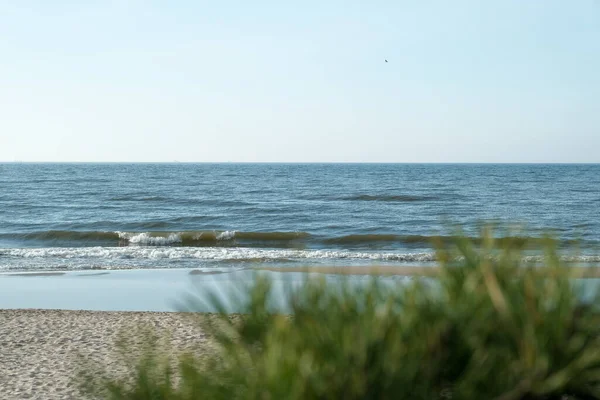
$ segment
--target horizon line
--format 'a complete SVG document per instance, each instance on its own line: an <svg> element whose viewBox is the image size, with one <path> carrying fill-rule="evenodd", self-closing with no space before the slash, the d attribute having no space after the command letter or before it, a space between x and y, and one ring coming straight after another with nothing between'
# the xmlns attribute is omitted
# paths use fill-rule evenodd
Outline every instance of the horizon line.
<svg viewBox="0 0 600 400"><path fill-rule="evenodd" d="M21 160L6 161L0 160L0 164L247 164L283 164L292 165L311 164L320 165L324 164L339 165L354 165L358 164L385 165L474 165L598 165L600 162L559 162L545 161L523 162L486 162L482 161L464 162L458 161L438 162L434 161L412 162L407 162L395 161L391 162L385 161L380 162L370 161L19 161Z"/></svg>

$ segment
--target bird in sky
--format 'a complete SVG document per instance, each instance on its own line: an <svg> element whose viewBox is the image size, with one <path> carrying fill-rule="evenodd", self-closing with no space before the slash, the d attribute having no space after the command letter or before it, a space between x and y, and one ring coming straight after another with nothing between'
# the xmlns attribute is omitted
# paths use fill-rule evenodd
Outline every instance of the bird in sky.
<svg viewBox="0 0 600 400"><path fill-rule="evenodd" d="M388 61L389 60L385 59L385 62L388 63Z"/></svg>

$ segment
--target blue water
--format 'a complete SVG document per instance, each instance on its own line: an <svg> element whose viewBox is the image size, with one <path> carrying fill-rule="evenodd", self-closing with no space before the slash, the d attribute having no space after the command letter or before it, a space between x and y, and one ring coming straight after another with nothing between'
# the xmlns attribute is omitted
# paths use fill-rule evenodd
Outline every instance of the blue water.
<svg viewBox="0 0 600 400"><path fill-rule="evenodd" d="M521 227L524 235L535 236L551 231L564 242L577 239L587 262L600 259L600 165L514 165L310 164L31 164L0 164L0 270L64 270L126 268L237 268L264 263L287 265L302 264L428 264L435 259L430 243L432 236L450 234L452 224L459 224L468 234L476 235L481 226L488 222Z"/></svg>

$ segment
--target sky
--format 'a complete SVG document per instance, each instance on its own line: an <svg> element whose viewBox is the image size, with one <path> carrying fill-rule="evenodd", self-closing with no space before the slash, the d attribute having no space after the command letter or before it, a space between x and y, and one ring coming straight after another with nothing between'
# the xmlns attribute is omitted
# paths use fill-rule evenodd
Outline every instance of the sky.
<svg viewBox="0 0 600 400"><path fill-rule="evenodd" d="M0 0L0 161L157 162L600 162L600 0L389 0L218 1L186 0L167 1L121 0Z"/></svg>

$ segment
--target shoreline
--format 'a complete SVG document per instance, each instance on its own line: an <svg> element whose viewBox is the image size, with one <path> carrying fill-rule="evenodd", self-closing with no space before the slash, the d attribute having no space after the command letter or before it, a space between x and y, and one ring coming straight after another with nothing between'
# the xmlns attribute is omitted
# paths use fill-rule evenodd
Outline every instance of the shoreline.
<svg viewBox="0 0 600 400"><path fill-rule="evenodd" d="M255 272L296 273L313 273L355 275L381 275L416 276L436 274L439 267L428 265L367 265L313 266L274 266L263 265L228 269L198 268L128 268L76 270L49 270L45 271L35 270L26 270L4 271L0 272L0 277L55 277L68 275L85 277L107 275L114 273L130 272L149 273L160 271L186 271L192 276L203 276L231 274L243 271L250 272Z"/></svg>
<svg viewBox="0 0 600 400"><path fill-rule="evenodd" d="M309 274L313 273L358 276L362 275L379 276L429 277L434 277L440 273L440 267L434 266L313 266L305 267L258 267L253 269L257 271L265 271L281 273L292 273L292 272ZM568 267L575 278L590 279L600 278L600 266L591 266L587 267ZM540 266L535 268L545 268Z"/></svg>
<svg viewBox="0 0 600 400"><path fill-rule="evenodd" d="M387 279L410 280L416 278L434 278L439 272L439 267L422 266L327 266L283 267L262 265L248 268L228 271L197 268L191 269L150 269L70 271L43 271L0 273L0 309L42 309L108 311L155 311L170 312L177 311L186 295L201 295L208 292L217 293L227 303L232 293L253 281L256 273L265 274L273 281L274 297L283 298L287 288L300 285L310 276L318 274L329 280L335 281L341 277L359 281L373 277ZM594 280L600 278L600 267L571 267L575 278L586 280L595 285ZM206 305L199 305L198 311L205 312L213 311ZM231 312L235 312L236 304L231 304Z"/></svg>
<svg viewBox="0 0 600 400"><path fill-rule="evenodd" d="M434 276L439 273L440 267L429 265L354 265L320 266L263 266L239 268L228 270L207 268L203 269L195 268L139 268L74 270L26 271L22 270L14 271L0 271L0 277L43 277L76 276L85 277L109 275L114 273L133 272L142 274L163 271L185 271L191 276L208 276L234 274L244 271L249 272L268 272L284 274L288 273L315 274L349 275L396 276ZM600 278L600 266L591 265L589 266L576 266L568 267L576 276L584 278ZM544 268L542 265L534 268Z"/></svg>

